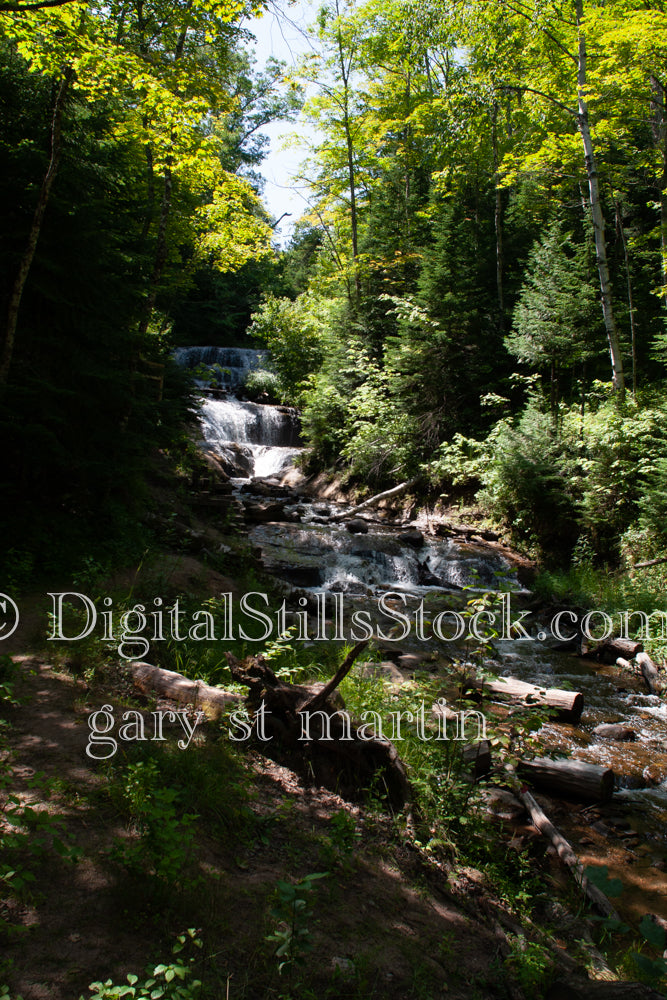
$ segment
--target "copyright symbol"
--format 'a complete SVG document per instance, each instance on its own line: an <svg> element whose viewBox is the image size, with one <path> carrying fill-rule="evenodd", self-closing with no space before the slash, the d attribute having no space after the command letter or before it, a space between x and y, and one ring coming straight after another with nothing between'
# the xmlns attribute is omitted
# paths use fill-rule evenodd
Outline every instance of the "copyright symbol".
<svg viewBox="0 0 667 1000"><path fill-rule="evenodd" d="M19 623L19 608L10 596L0 593L0 642L12 635L16 629Z"/></svg>

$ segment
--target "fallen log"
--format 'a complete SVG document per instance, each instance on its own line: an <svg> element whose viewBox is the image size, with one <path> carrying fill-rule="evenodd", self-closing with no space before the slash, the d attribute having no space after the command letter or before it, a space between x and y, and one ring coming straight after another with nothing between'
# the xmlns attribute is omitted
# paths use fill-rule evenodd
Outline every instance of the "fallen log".
<svg viewBox="0 0 667 1000"><path fill-rule="evenodd" d="M666 556L634 564L631 568L633 569L648 568L660 564L667 563L667 556Z"/></svg>
<svg viewBox="0 0 667 1000"><path fill-rule="evenodd" d="M356 659L368 643L364 640L356 644L326 685L291 685L280 680L261 656L244 658L241 662L229 652L225 654L234 680L249 689L247 704L254 713L254 730L264 752L271 756L275 753L310 778L344 796L356 798L371 787L384 789L393 808L401 808L411 801L412 795L405 768L392 742L365 732L369 728L357 725L335 699L338 686L351 669Z"/></svg>
<svg viewBox="0 0 667 1000"><path fill-rule="evenodd" d="M157 694L181 705L190 704L206 713L209 718L216 719L232 705L243 700L241 695L210 686L200 680L191 680L176 672L157 667L141 661L132 661L130 667L134 686L146 696Z"/></svg>
<svg viewBox="0 0 667 1000"><path fill-rule="evenodd" d="M565 865L571 870L577 883L590 901L600 914L614 920L618 920L618 916L607 896L587 879L582 866L569 843L551 822L529 791L522 789L518 792L520 798L527 810L535 827L548 839Z"/></svg>
<svg viewBox="0 0 667 1000"><path fill-rule="evenodd" d="M616 666L620 667L620 668L628 671L633 672L633 667L631 663L626 659L622 657L618 657L616 660Z"/></svg>
<svg viewBox="0 0 667 1000"><path fill-rule="evenodd" d="M526 682L521 681L511 677L501 677L494 680L485 679L474 679L471 683L473 688L487 691L494 695L504 696L513 702L518 702L527 705L542 705L556 710L556 717L561 721L576 723L580 720L584 705L583 693L554 688L541 688Z"/></svg>
<svg viewBox="0 0 667 1000"><path fill-rule="evenodd" d="M530 761L519 762L518 769L522 777L548 793L595 801L607 801L612 797L614 786L614 771L610 768L571 759L553 760L549 758L537 758Z"/></svg>
<svg viewBox="0 0 667 1000"><path fill-rule="evenodd" d="M417 477L399 484L399 485L372 497L344 512L331 517L330 521L335 523L353 515L362 510L374 505L382 500L397 495L411 487L417 482Z"/></svg>
<svg viewBox="0 0 667 1000"><path fill-rule="evenodd" d="M463 750L462 755L463 761L466 766L471 767L475 778L482 777L490 773L492 763L491 748L490 744L486 739L478 742L466 745Z"/></svg>
<svg viewBox="0 0 667 1000"><path fill-rule="evenodd" d="M658 694L661 689L658 670L649 656L644 652L639 652L635 658L648 689L651 694Z"/></svg>
<svg viewBox="0 0 667 1000"><path fill-rule="evenodd" d="M596 648L593 654L595 659L599 662L610 664L614 664L619 657L630 660L643 650L643 644L639 641L620 638L611 638L601 642Z"/></svg>

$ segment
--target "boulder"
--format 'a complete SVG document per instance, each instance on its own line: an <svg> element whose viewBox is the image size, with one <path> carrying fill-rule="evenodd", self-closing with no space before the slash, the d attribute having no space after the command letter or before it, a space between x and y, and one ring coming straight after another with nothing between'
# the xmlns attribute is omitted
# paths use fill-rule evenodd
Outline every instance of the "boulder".
<svg viewBox="0 0 667 1000"><path fill-rule="evenodd" d="M620 723L613 724L609 723L597 725L593 730L593 734L598 737L619 741L632 741L636 740L636 732L632 729Z"/></svg>
<svg viewBox="0 0 667 1000"><path fill-rule="evenodd" d="M368 525L366 521L360 518L354 518L345 523L346 530L351 533L355 534L364 534L368 533Z"/></svg>
<svg viewBox="0 0 667 1000"><path fill-rule="evenodd" d="M253 523L265 523L285 520L285 514L284 505L280 503L252 503L244 502L244 513L246 521Z"/></svg>
<svg viewBox="0 0 667 1000"><path fill-rule="evenodd" d="M399 534L397 539L400 543L409 545L415 549L420 548L424 545L424 535L417 529L410 529Z"/></svg>

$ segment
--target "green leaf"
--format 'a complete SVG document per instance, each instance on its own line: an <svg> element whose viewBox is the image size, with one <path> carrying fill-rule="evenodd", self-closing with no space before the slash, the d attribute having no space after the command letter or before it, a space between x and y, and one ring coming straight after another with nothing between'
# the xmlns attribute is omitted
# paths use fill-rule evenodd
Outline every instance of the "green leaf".
<svg viewBox="0 0 667 1000"><path fill-rule="evenodd" d="M639 926L640 932L649 944L653 947L660 950L665 950L666 938L665 930L651 919L649 915L644 915Z"/></svg>

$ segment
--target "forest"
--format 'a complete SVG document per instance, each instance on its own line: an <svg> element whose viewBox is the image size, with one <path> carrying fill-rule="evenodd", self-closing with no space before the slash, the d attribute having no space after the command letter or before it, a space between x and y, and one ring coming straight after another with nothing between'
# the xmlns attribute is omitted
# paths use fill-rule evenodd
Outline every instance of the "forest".
<svg viewBox="0 0 667 1000"><path fill-rule="evenodd" d="M270 481L248 502L201 446L202 372L181 366L177 351L201 345L267 352L242 386L242 398L299 425L298 476L316 499L354 505L404 484L393 524L404 548L422 546L424 534L498 542L493 565L520 566L517 588L529 613L664 611L667 576L667 13L663 0L336 0L312 4L306 51L292 63L255 58L257 18L297 16L298 0L0 0L0 598L29 609L13 643L0 638L0 894L0 937L12 954L0 962L0 1000L66 1000L90 990L97 997L367 998L590 997L573 968L586 966L599 1000L665 995L667 912L650 921L641 894L667 860L661 855L619 914L598 899L600 928L580 915L578 891L538 852L532 833L484 833L470 818L487 792L461 746L428 747L425 735L381 753L373 768L357 749L365 784L353 790L315 755L307 765L322 787L298 785L295 745L276 759L226 740L210 721L196 740L179 708L167 746L122 745L114 762L83 759L85 712L126 711L142 734L147 697L154 719L165 705L93 629L76 647L46 643L46 592L75 593L141 617L149 599L211 616L243 591L285 598L247 523L280 521L289 547L284 497ZM293 629L259 651L241 642L146 642L146 660L195 684L224 689L225 714L246 694L257 726L259 689L283 708L282 739L298 708L332 706L338 684L352 714L395 707L398 666L380 682L352 667L362 648L295 641ZM485 682L468 676L503 657L475 631L473 645L412 675L405 703L412 710L455 690L463 709L484 709L499 785L525 795L516 776L525 759L545 755L537 734L553 730L556 709L539 694L508 715L487 706ZM284 242L264 197L268 127L281 121L298 128L305 157L292 183L307 189L307 206ZM663 719L667 642L663 634L626 636L617 662L632 693L648 684L649 711ZM569 806L547 803L574 842L622 827L618 806ZM598 875L574 861L575 881L614 893L634 862L595 841ZM75 953L88 919L63 867L75 863L102 925L87 954ZM446 613L489 615L504 602L466 579ZM644 747L623 787L665 789L667 776ZM589 745L594 723L620 725L623 714L608 707L568 743L567 753ZM302 607L322 572L311 555L298 569ZM567 907L585 922L576 946L554 956L551 939L573 938ZM365 900L377 912L409 915L370 932ZM330 915L350 894L362 928ZM348 557L384 565L388 558L355 541ZM48 944L72 939L75 950L61 969ZM387 670L387 652L375 635L364 657ZM558 694L589 693L576 667ZM35 893L53 874L66 904ZM415 555L424 587L437 583L431 564ZM334 525L348 515L323 507L314 519ZM28 972L16 957L22 940L33 941ZM29 743L30 726L46 733L42 752ZM630 828L657 849L665 835ZM350 941L359 935L366 949L357 963ZM150 959L153 972L140 982L134 972ZM178 754L183 730L194 748Z"/></svg>

